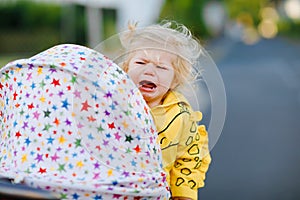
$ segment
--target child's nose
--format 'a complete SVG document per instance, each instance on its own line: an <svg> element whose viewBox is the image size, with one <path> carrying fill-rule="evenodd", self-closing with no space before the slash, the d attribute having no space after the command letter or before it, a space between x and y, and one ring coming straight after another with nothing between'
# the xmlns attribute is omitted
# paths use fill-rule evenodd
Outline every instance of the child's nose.
<svg viewBox="0 0 300 200"><path fill-rule="evenodd" d="M152 63L148 63L146 67L145 66L144 74L153 76L154 74L155 76L155 69L156 65Z"/></svg>

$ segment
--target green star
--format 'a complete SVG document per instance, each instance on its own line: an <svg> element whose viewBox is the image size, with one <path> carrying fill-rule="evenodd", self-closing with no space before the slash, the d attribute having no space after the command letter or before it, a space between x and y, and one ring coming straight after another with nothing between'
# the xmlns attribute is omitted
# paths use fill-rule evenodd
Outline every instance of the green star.
<svg viewBox="0 0 300 200"><path fill-rule="evenodd" d="M154 146L153 150L156 155L157 151L157 150Z"/></svg>
<svg viewBox="0 0 300 200"><path fill-rule="evenodd" d="M131 135L125 135L126 138L125 141L126 142L132 143L131 142L133 139Z"/></svg>
<svg viewBox="0 0 300 200"><path fill-rule="evenodd" d="M100 132L104 131L103 127L100 125L101 126L97 127L97 131Z"/></svg>
<svg viewBox="0 0 300 200"><path fill-rule="evenodd" d="M127 110L129 111L124 111L124 112L126 115L127 116L131 115L131 111Z"/></svg>
<svg viewBox="0 0 300 200"><path fill-rule="evenodd" d="M21 110L20 113L20 115L23 115L24 114L24 110Z"/></svg>
<svg viewBox="0 0 300 200"><path fill-rule="evenodd" d="M45 85L46 85L44 81L43 79L43 81L39 83L40 86L43 90Z"/></svg>
<svg viewBox="0 0 300 200"><path fill-rule="evenodd" d="M116 70L119 74L123 74L123 71L120 69L116 69Z"/></svg>
<svg viewBox="0 0 300 200"><path fill-rule="evenodd" d="M111 75L115 78L116 78L118 77L119 76L114 73Z"/></svg>
<svg viewBox="0 0 300 200"><path fill-rule="evenodd" d="M47 109L47 111L43 111L44 113L44 119L46 117L50 117L51 112Z"/></svg>
<svg viewBox="0 0 300 200"><path fill-rule="evenodd" d="M126 153L131 153L132 152L130 148L129 147L126 149Z"/></svg>
<svg viewBox="0 0 300 200"><path fill-rule="evenodd" d="M74 84L77 82L77 77L76 76L72 76L72 78L70 82Z"/></svg>
<svg viewBox="0 0 300 200"><path fill-rule="evenodd" d="M11 79L10 78L10 77L8 73L5 73L5 80Z"/></svg>
<svg viewBox="0 0 300 200"><path fill-rule="evenodd" d="M48 123L47 125L46 123L43 130L49 131L49 130L52 126L52 125Z"/></svg>
<svg viewBox="0 0 300 200"><path fill-rule="evenodd" d="M58 171L63 172L61 171L66 171L65 168L65 164L59 164L59 166Z"/></svg>
<svg viewBox="0 0 300 200"><path fill-rule="evenodd" d="M75 146L76 148L81 146L81 139L76 139L75 144Z"/></svg>
<svg viewBox="0 0 300 200"><path fill-rule="evenodd" d="M61 193L60 195L60 199L67 199L67 194Z"/></svg>

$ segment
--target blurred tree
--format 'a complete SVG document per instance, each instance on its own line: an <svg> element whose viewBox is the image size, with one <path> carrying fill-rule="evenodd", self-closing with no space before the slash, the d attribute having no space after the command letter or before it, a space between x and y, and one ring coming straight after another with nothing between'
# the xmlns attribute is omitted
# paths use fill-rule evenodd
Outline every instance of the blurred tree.
<svg viewBox="0 0 300 200"><path fill-rule="evenodd" d="M205 26L202 15L205 4L210 1L208 0L184 0L186 1L178 0L166 0L161 12L160 19L174 20L185 25L190 28L194 35L199 38L203 39L209 37L209 34Z"/></svg>
<svg viewBox="0 0 300 200"><path fill-rule="evenodd" d="M61 7L57 5L53 4L40 4L23 0L21 1L0 5L0 18L3 20L0 20L0 29L8 29L23 30L23 31L38 27L41 28L51 27L59 30L60 24L60 19Z"/></svg>
<svg viewBox="0 0 300 200"><path fill-rule="evenodd" d="M268 6L274 8L278 12L280 5L286 3L286 1L280 0L253 0L249 1L243 0L216 0L212 1L206 0L187 0L183 1L179 0L166 0L163 8L161 12L160 19L165 19L174 20L184 24L188 26L192 31L195 36L199 38L206 39L214 36L208 31L208 27L206 27L204 19L203 14L205 7L208 3L216 2L220 2L224 7L227 13L229 20L242 24L246 28L250 28L253 32L258 32L259 27L263 19L261 15L262 9ZM285 16L279 15L279 19L272 19L277 26L278 35L285 35L289 37L295 37L299 38L300 24L300 20L291 20Z"/></svg>
<svg viewBox="0 0 300 200"><path fill-rule="evenodd" d="M228 12L229 16L229 18L243 20L240 22L247 24L247 23L251 23L256 26L259 24L260 20L260 16L259 14L261 9L266 6L269 2L269 0L253 0L249 1L241 0L224 0L226 8Z"/></svg>

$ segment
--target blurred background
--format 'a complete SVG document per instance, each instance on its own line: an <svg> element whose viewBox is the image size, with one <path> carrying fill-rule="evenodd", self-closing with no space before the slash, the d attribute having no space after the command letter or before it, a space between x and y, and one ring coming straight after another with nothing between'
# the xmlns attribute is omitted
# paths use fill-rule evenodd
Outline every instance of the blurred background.
<svg viewBox="0 0 300 200"><path fill-rule="evenodd" d="M199 190L199 199L222 200L220 199L243 200L300 200L300 194L300 78L300 0L214 0L150 0L129 0L123 1L111 0L0 0L0 66L4 66L8 62L15 59L29 57L60 43L76 43L94 48L98 43L115 34L125 29L129 20L138 21L141 26L151 24L164 19L175 20L186 25L201 42L214 60L223 78L227 97L227 116L221 136L211 152L213 161L207 175L206 186Z"/></svg>

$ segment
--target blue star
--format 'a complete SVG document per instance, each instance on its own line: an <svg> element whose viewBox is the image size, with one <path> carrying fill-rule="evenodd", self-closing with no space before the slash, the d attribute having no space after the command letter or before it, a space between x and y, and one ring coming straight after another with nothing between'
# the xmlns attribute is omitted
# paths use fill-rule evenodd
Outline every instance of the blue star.
<svg viewBox="0 0 300 200"><path fill-rule="evenodd" d="M116 181L113 181L112 183L114 186L118 184L118 181L114 180Z"/></svg>
<svg viewBox="0 0 300 200"><path fill-rule="evenodd" d="M18 82L17 84L19 87L23 85L23 83L22 82Z"/></svg>
<svg viewBox="0 0 300 200"><path fill-rule="evenodd" d="M22 68L23 66L20 64L16 64L16 65L18 68Z"/></svg>
<svg viewBox="0 0 300 200"><path fill-rule="evenodd" d="M140 135L137 135L136 137L139 141L141 139Z"/></svg>
<svg viewBox="0 0 300 200"><path fill-rule="evenodd" d="M137 115L137 117L141 119L141 115L142 117L141 113L138 112Z"/></svg>
<svg viewBox="0 0 300 200"><path fill-rule="evenodd" d="M46 139L49 141L46 143L50 144L53 144L54 138L50 138L52 137Z"/></svg>
<svg viewBox="0 0 300 200"><path fill-rule="evenodd" d="M57 106L55 105L53 105L52 108L53 110L57 110Z"/></svg>
<svg viewBox="0 0 300 200"><path fill-rule="evenodd" d="M91 83L93 84L93 85L97 87L99 87L99 85L97 81L95 81Z"/></svg>
<svg viewBox="0 0 300 200"><path fill-rule="evenodd" d="M114 103L113 103L109 106L112 110L116 110Z"/></svg>
<svg viewBox="0 0 300 200"><path fill-rule="evenodd" d="M67 100L66 98L63 102L62 100L62 105L63 103L62 107L68 110L68 106L70 105Z"/></svg>
<svg viewBox="0 0 300 200"><path fill-rule="evenodd" d="M36 84L33 82L30 87L33 89L36 88Z"/></svg>
<svg viewBox="0 0 300 200"><path fill-rule="evenodd" d="M29 137L25 139L25 144L27 144L27 147L31 142L29 139Z"/></svg>
<svg viewBox="0 0 300 200"><path fill-rule="evenodd" d="M103 200L102 196L100 196L96 195L94 198L94 200Z"/></svg>
<svg viewBox="0 0 300 200"><path fill-rule="evenodd" d="M110 82L113 86L115 83L115 81L111 79Z"/></svg>
<svg viewBox="0 0 300 200"><path fill-rule="evenodd" d="M89 139L92 140L94 139L93 135L90 133L88 136Z"/></svg>
<svg viewBox="0 0 300 200"><path fill-rule="evenodd" d="M78 52L79 55L85 55L85 52Z"/></svg>
<svg viewBox="0 0 300 200"><path fill-rule="evenodd" d="M79 199L80 196L76 193L75 193L71 196L73 196L73 199Z"/></svg>
<svg viewBox="0 0 300 200"><path fill-rule="evenodd" d="M68 165L70 169L73 169L73 166L74 165L70 164Z"/></svg>
<svg viewBox="0 0 300 200"><path fill-rule="evenodd" d="M97 100L98 98L96 94L92 94L91 97L92 95L92 99Z"/></svg>
<svg viewBox="0 0 300 200"><path fill-rule="evenodd" d="M132 167L133 166L136 166L137 162L136 163L133 159L131 162Z"/></svg>
<svg viewBox="0 0 300 200"><path fill-rule="evenodd" d="M112 160L115 158L111 155L113 154L109 154L109 158Z"/></svg>

